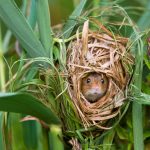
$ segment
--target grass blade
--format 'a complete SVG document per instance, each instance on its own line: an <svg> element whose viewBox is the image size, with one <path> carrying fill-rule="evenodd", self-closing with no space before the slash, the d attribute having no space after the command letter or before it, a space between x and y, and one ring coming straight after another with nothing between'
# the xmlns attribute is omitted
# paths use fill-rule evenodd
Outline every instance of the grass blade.
<svg viewBox="0 0 150 150"><path fill-rule="evenodd" d="M64 30L63 28L64 38L68 38L71 34L71 33L73 30L77 22L77 20L74 19L76 18L80 16L83 9L87 1L88 0L81 0L81 1L74 11L73 12L69 18L66 24L65 25ZM73 19L71 18L75 18Z"/></svg>
<svg viewBox="0 0 150 150"><path fill-rule="evenodd" d="M37 138L38 142L37 140L38 148L38 150L48 150L49 149L49 145L47 135L47 130L43 130L43 126L42 128L41 126L37 121L36 123L37 134L38 140Z"/></svg>
<svg viewBox="0 0 150 150"><path fill-rule="evenodd" d="M145 29L150 27L150 18L149 20L150 16L150 1L148 1L147 8L141 17L138 21L137 23L141 30L145 30Z"/></svg>
<svg viewBox="0 0 150 150"><path fill-rule="evenodd" d="M132 109L133 126L134 142L134 149L137 150L142 150L144 149L144 145L143 140L144 142L143 135L143 126L142 121L143 123L142 114L142 104L137 103L137 101L134 101L132 107L133 111ZM135 78L135 84L134 84L140 91L141 89L142 80L143 64L143 56L144 50L142 46L141 48L139 44L138 46L138 52L136 52L136 59L137 65L136 63ZM149 18L150 16L149 11L145 10L147 11L142 15L142 16L137 23L139 27L141 30L145 30L150 24ZM148 2L147 9L149 10L150 8L150 2ZM136 94L137 96L138 94L138 93ZM136 91L134 92L136 93Z"/></svg>
<svg viewBox="0 0 150 150"><path fill-rule="evenodd" d="M10 137L12 138L11 143L9 140L9 145L10 145L12 150L17 150L21 149L22 150L26 150L27 148L24 143L23 135L22 124L19 122L21 118L20 115L21 114L18 114L10 113L8 119L9 117L10 122L7 124L7 128L8 126L9 128L8 136L11 132L13 136Z"/></svg>
<svg viewBox="0 0 150 150"><path fill-rule="evenodd" d="M33 30L35 28L37 16L36 11L35 0L32 0L31 3L30 10L30 14L28 18L28 21L32 28Z"/></svg>
<svg viewBox="0 0 150 150"><path fill-rule="evenodd" d="M31 28L26 19L18 8L14 1L8 0L0 0L0 16L1 18L7 26L12 32L16 37L22 46L23 47L24 47L30 57L38 57L40 56L45 57L43 56L47 57L46 52L45 52L43 47L39 40L37 38L34 34Z"/></svg>
<svg viewBox="0 0 150 150"><path fill-rule="evenodd" d="M40 33L40 40L46 52L47 56L50 56L50 53L52 46L51 46L53 42L51 29L50 22L50 17L49 13L50 15L49 9L48 0L36 0L35 3L36 1L37 17L38 25Z"/></svg>
<svg viewBox="0 0 150 150"><path fill-rule="evenodd" d="M137 150L142 150L144 149L143 138L143 126L141 121L142 117L142 105L137 103L138 102L133 102L132 110L133 116L133 126L134 142L134 149Z"/></svg>
<svg viewBox="0 0 150 150"><path fill-rule="evenodd" d="M139 97L138 96L136 101L141 104L148 105L150 105L150 95L149 94L141 93Z"/></svg>
<svg viewBox="0 0 150 150"><path fill-rule="evenodd" d="M143 123L142 114L142 105L138 103L137 103L136 99L133 103L132 107L132 111L133 127L134 143L134 149L137 150L142 150L144 149L143 136L143 125L142 121ZM141 89L142 79L143 63L143 46L141 41L140 40L137 44L136 61L135 59L136 65L134 77L134 86L138 88L140 91ZM135 95L138 95L138 93L136 89L135 90L134 88L133 93L135 93Z"/></svg>
<svg viewBox="0 0 150 150"><path fill-rule="evenodd" d="M25 149L37 149L38 145L37 140L38 142L37 129L37 125L36 127L37 122L33 120L29 120L31 121L26 121L22 122L23 134L25 146L28 147Z"/></svg>
<svg viewBox="0 0 150 150"><path fill-rule="evenodd" d="M0 93L0 111L14 112L19 113L27 114L33 116L34 116L44 121L49 124L58 124L60 123L59 120L55 114L48 108L43 104L37 100L37 99L32 96L28 94L18 93Z"/></svg>
<svg viewBox="0 0 150 150"><path fill-rule="evenodd" d="M2 112L0 112L0 131L2 134L0 134L0 149L2 150L6 148L4 148L5 146L3 134L3 127L4 116Z"/></svg>
<svg viewBox="0 0 150 150"><path fill-rule="evenodd" d="M112 149L112 145L115 134L115 130L111 130L108 134L109 135L105 136L103 143L103 150L111 150Z"/></svg>
<svg viewBox="0 0 150 150"><path fill-rule="evenodd" d="M49 141L50 145L50 149L55 150L64 150L64 147L62 141L61 137L62 139L62 134L61 127L55 125L51 125L50 128L49 139L50 143Z"/></svg>
<svg viewBox="0 0 150 150"><path fill-rule="evenodd" d="M2 49L3 47L2 51L3 49L3 54L7 53L9 49L9 43L11 39L12 34L10 30L7 30L7 31L3 40L3 42Z"/></svg>

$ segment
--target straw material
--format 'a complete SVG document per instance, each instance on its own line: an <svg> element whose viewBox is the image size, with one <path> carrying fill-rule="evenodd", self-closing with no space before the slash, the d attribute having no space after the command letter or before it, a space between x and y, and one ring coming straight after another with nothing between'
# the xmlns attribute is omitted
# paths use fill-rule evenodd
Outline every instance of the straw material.
<svg viewBox="0 0 150 150"><path fill-rule="evenodd" d="M79 144L78 140L76 138L72 138L69 142L72 146L72 150L82 150L81 145L82 144Z"/></svg>
<svg viewBox="0 0 150 150"><path fill-rule="evenodd" d="M71 98L74 104L84 126L85 127L96 126L103 129L110 129L107 127L103 124L108 120L114 117L119 113L120 109L124 102L126 98L125 91L127 87L128 82L130 78L129 74L126 68L133 64L133 59L130 53L126 49L126 45L129 39L121 37L112 35L110 31L109 31L97 21L96 20L92 21L102 30L96 32L89 29L89 21L86 21L83 26L82 33L81 37L77 30L76 39L72 41L69 45L67 52L67 68L69 76L68 79L69 84L68 91ZM81 91L81 82L84 77L91 72L95 72L97 73L106 75L109 81L108 89L105 95L95 102L91 103L87 100L86 100Z"/></svg>

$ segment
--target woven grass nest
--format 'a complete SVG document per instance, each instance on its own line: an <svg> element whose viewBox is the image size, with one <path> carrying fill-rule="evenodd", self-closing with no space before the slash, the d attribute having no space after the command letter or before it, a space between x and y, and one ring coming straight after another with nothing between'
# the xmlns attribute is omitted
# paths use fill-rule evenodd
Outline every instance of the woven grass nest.
<svg viewBox="0 0 150 150"><path fill-rule="evenodd" d="M109 129L109 127L106 127L104 123L108 120L118 115L120 109L127 97L125 93L129 82L130 76L128 69L133 63L133 59L130 53L128 52L126 47L128 40L127 38L116 36L114 35L108 30L98 21L93 21L99 29L98 31L92 31L89 27L89 21L85 21L82 29L81 34L77 31L75 39L71 41L68 47L67 54L67 68L69 77L68 78L69 85L68 90L70 96L73 102L78 113L82 123L86 127L96 126L102 129ZM104 96L95 102L91 104L83 95L81 88L81 83L83 78L90 73L96 73L105 75L108 79L108 88Z"/></svg>

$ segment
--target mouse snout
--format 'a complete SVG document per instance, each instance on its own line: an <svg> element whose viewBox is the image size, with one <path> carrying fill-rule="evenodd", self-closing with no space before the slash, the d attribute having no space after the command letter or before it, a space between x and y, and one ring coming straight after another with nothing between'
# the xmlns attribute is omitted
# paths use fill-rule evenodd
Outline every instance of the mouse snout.
<svg viewBox="0 0 150 150"><path fill-rule="evenodd" d="M97 95L101 94L101 91L99 87L96 87L92 89L91 90L90 92L92 92L90 93L95 95L99 94Z"/></svg>
<svg viewBox="0 0 150 150"><path fill-rule="evenodd" d="M91 102L95 102L97 100L103 95L101 90L99 90L101 89L97 87L97 89L95 86L95 88L88 90L84 95L87 100Z"/></svg>

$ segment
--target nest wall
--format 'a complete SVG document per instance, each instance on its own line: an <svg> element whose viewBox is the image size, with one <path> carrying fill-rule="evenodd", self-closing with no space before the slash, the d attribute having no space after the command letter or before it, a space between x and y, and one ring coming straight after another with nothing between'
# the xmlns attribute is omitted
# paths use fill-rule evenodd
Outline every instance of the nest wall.
<svg viewBox="0 0 150 150"><path fill-rule="evenodd" d="M108 120L118 115L120 109L127 97L125 93L127 88L130 77L130 75L127 68L133 64L133 59L131 55L127 50L127 46L128 39L123 37L115 36L97 21L94 23L100 28L96 31L94 31L89 28L89 21L85 21L81 34L77 30L76 37L69 45L67 52L67 68L69 77L68 78L69 85L68 87L68 91L78 113L82 123L83 123L84 127L97 126L104 129L109 129L103 124ZM107 91L104 96L94 103L90 103L83 95L81 88L81 82L84 77L88 74L93 72L105 75L108 79L108 87Z"/></svg>

